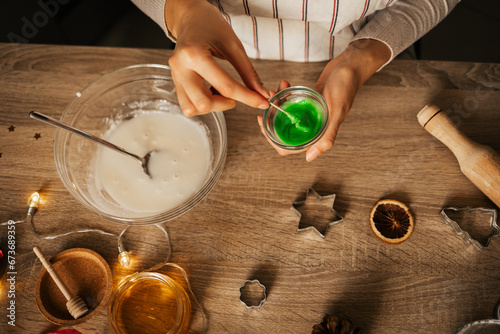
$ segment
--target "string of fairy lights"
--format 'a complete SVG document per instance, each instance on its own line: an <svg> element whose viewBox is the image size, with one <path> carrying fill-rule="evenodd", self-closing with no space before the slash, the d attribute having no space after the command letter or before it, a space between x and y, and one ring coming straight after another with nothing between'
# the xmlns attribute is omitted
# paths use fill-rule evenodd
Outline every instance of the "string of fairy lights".
<svg viewBox="0 0 500 334"><path fill-rule="evenodd" d="M97 229L85 229L70 231L65 233L47 236L40 235L35 229L33 221L33 217L37 210L40 202L40 196L38 192L34 192L30 197L28 201L28 209L26 219L15 221L10 220L10 221L3 223L1 225L25 223L29 224L31 231L39 238L49 240L67 236L71 234L80 233L97 233L117 238L118 260L121 265L126 268L130 268L132 262L130 254L125 247L122 238L129 226L125 227L120 234L116 234ZM171 252L169 236L163 226L156 224L159 229L162 230L166 237L168 242L167 262Z"/></svg>
<svg viewBox="0 0 500 334"><path fill-rule="evenodd" d="M50 240L63 237L77 233L96 233L117 238L118 262L125 268L130 268L132 263L132 257L125 247L122 239L124 234L130 226L128 225L118 234L116 234L93 228L76 230L60 234L45 236L38 233L35 228L33 221L33 217L38 209L40 201L40 194L37 191L30 196L28 203L28 208L26 218L21 220L16 221L10 220L7 222L0 224L0 226L25 223L29 224L31 231L36 237L47 240ZM158 223L154 225L161 230L167 239L168 248L165 261L159 263L148 270L149 271L156 271L165 266L169 266L178 269L181 273L187 286L187 289L191 295L195 303L199 308L203 321L203 325L202 333L204 333L207 327L207 318L203 308L192 291L187 275L183 268L176 264L168 262L171 252L170 238L168 233L164 227Z"/></svg>

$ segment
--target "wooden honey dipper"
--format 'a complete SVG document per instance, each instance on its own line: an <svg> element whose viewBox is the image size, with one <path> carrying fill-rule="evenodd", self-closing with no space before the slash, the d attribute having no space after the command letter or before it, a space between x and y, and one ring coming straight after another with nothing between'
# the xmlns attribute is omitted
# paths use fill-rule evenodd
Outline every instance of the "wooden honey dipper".
<svg viewBox="0 0 500 334"><path fill-rule="evenodd" d="M65 284L60 278L49 261L45 257L41 251L38 247L34 247L33 250L44 266L60 290L63 294L67 301L66 306L70 314L76 319L88 312L88 308L84 301L80 297L72 295Z"/></svg>
<svg viewBox="0 0 500 334"><path fill-rule="evenodd" d="M500 156L491 148L473 141L458 130L446 114L438 106L432 105L426 105L417 115L418 121L427 131L444 144L453 152L459 163L461 170L466 177L475 185L500 208Z"/></svg>

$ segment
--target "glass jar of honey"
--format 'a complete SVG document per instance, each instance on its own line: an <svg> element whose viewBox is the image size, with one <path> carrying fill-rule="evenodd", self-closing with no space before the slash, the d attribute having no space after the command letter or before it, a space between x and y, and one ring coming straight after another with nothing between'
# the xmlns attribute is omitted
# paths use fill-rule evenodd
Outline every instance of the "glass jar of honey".
<svg viewBox="0 0 500 334"><path fill-rule="evenodd" d="M180 334L187 332L191 317L191 304L190 299L182 285L166 275L155 272L143 272L132 275L121 282L111 297L108 307L108 322L114 334L142 333L157 333Z"/></svg>

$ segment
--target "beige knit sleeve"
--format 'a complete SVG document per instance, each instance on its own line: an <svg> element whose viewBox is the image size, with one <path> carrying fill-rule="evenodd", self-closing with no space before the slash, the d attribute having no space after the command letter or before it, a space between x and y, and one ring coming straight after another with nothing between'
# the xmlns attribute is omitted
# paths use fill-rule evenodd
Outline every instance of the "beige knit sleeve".
<svg viewBox="0 0 500 334"><path fill-rule="evenodd" d="M366 39L372 39L380 41L386 44L391 50L391 59L379 69L379 70L389 63L392 59L411 45L438 24L455 6L461 0L399 0L391 6L372 14L369 18L368 22L356 35L353 40Z"/></svg>
<svg viewBox="0 0 500 334"><path fill-rule="evenodd" d="M155 22L159 25L170 39L175 42L175 39L172 35L168 30L166 25L164 12L165 4L166 0L131 0L139 9L147 15Z"/></svg>

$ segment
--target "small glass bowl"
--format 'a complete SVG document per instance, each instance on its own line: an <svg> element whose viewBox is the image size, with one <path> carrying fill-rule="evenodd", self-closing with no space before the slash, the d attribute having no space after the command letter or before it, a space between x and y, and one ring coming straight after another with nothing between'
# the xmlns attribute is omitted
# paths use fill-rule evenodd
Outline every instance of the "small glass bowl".
<svg viewBox="0 0 500 334"><path fill-rule="evenodd" d="M154 272L142 272L133 275L122 281L112 295L108 307L108 322L114 334L143 333L156 333L177 334L186 333L189 327L191 316L191 303L188 295L180 284L168 276Z"/></svg>
<svg viewBox="0 0 500 334"><path fill-rule="evenodd" d="M190 117L196 121L202 123L206 129L212 146L212 161L202 185L191 196L174 208L155 213L137 212L119 204L104 190L96 187L94 167L96 151L101 147L94 142L63 130L57 129L55 137L55 161L58 173L67 190L83 205L103 218L120 223L141 225L162 223L182 215L195 206L206 197L221 176L227 153L227 131L223 112ZM130 118L138 110L169 111L172 105L179 106L169 66L150 64L145 64L126 67L104 75L97 79L76 95L62 115L61 121L101 138L114 122Z"/></svg>
<svg viewBox="0 0 500 334"><path fill-rule="evenodd" d="M329 121L329 113L327 104L322 95L311 88L300 86L293 86L280 91L271 98L270 102L280 107L286 103L288 104L294 101L300 101L306 98L315 105L315 109L319 111L321 126L317 134L306 142L295 145L288 144L282 140L278 134L275 125L276 118L282 112L280 111L272 105L263 112L263 123L264 131L268 138L278 147L285 150L294 151L302 151L315 144L324 134L327 128Z"/></svg>

